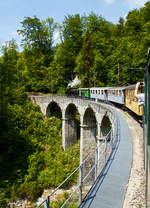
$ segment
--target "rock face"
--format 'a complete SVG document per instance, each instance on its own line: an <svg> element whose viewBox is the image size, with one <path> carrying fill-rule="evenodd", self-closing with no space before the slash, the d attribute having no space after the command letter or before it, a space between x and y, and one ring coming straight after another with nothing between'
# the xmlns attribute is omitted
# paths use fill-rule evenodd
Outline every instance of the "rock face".
<svg viewBox="0 0 150 208"><path fill-rule="evenodd" d="M15 202L12 202L8 203L8 206L11 208L34 208L35 207L32 203L27 200L19 200Z"/></svg>

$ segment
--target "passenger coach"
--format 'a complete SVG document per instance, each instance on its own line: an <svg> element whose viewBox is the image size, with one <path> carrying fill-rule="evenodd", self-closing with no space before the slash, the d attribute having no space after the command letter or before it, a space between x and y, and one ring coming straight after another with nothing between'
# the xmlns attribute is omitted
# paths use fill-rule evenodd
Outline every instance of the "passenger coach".
<svg viewBox="0 0 150 208"><path fill-rule="evenodd" d="M90 89L90 93L91 97L90 95L91 99L95 99L97 101L101 100L99 101L103 100L101 101L107 101L107 91L109 87L93 87L91 88Z"/></svg>
<svg viewBox="0 0 150 208"><path fill-rule="evenodd" d="M108 93L108 101L109 101L120 104L124 105L125 103L125 87L110 87L108 90L107 95Z"/></svg>

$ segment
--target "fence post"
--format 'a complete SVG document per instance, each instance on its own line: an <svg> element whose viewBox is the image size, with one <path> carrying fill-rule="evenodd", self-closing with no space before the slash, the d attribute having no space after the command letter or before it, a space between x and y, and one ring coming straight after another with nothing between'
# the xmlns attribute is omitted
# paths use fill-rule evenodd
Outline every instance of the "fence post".
<svg viewBox="0 0 150 208"><path fill-rule="evenodd" d="M50 208L50 207L49 204L50 206L50 201L49 196L48 196L44 203L44 208Z"/></svg>
<svg viewBox="0 0 150 208"><path fill-rule="evenodd" d="M110 132L111 136L109 137L111 137L110 141L111 143L111 147L113 150L114 146L114 140L113 133L113 129L111 129L111 134Z"/></svg>
<svg viewBox="0 0 150 208"><path fill-rule="evenodd" d="M98 167L98 145L95 150L95 181L97 179L97 175Z"/></svg>
<svg viewBox="0 0 150 208"><path fill-rule="evenodd" d="M79 168L79 206L82 202L82 185L83 171L83 164L81 164Z"/></svg>

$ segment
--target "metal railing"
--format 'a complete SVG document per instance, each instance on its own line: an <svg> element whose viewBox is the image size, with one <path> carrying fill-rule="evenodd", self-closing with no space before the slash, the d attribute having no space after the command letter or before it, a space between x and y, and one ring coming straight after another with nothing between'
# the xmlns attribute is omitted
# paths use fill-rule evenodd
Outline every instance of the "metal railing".
<svg viewBox="0 0 150 208"><path fill-rule="evenodd" d="M71 208L77 208L82 202L82 201L85 197L103 170L113 150L113 149L117 143L118 137L118 120L116 115L116 118L114 122L114 127L113 131L112 128L107 135L100 142L97 146L84 160L72 173L72 174L67 177L57 188L53 191L40 203L39 203L37 207L52 208L60 207L61 208L66 208L64 207ZM67 191L65 197L61 200L54 200L54 196L59 189L65 185L66 181L68 181L73 175L77 173L77 171L79 175L77 185L72 192L68 194Z"/></svg>

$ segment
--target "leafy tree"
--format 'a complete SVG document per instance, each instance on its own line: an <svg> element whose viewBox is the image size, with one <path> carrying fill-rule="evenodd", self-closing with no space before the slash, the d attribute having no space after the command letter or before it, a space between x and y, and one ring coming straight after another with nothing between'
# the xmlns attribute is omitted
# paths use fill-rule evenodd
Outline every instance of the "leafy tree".
<svg viewBox="0 0 150 208"><path fill-rule="evenodd" d="M49 52L51 52L53 40L53 34L55 26L52 18L47 18L46 20L42 21L40 21L35 15L33 18L27 17L21 23L23 28L22 30L18 30L18 33L23 36L24 39L22 40L24 48L27 50L32 50L36 51L37 55L40 52L46 54Z"/></svg>
<svg viewBox="0 0 150 208"><path fill-rule="evenodd" d="M26 17L22 23L22 30L18 30L18 33L23 36L24 39L22 41L24 48L23 56L24 68L24 74L25 84L27 91L38 91L49 92L51 78L49 73L48 68L53 60L53 36L54 30L56 26L52 18L48 18L45 20L41 21L36 17L32 18L28 17Z"/></svg>
<svg viewBox="0 0 150 208"><path fill-rule="evenodd" d="M76 60L76 66L75 71L80 79L82 80L82 86L84 87L97 86L106 86L107 82L107 71L106 62L105 60L112 50L113 48L111 37L111 32L112 24L106 21L101 17L96 16L95 14L91 13L88 17L84 17L85 19L85 26L86 30L84 34L83 39L82 49L78 56Z"/></svg>
<svg viewBox="0 0 150 208"><path fill-rule="evenodd" d="M62 43L60 43L57 50L55 55L54 60L56 67L56 71L57 69L60 78L59 81L60 86L64 87L66 88L68 84L75 76L74 70L75 66L75 61L77 56L81 49L82 45L82 41L83 25L82 20L78 14L74 15L70 15L66 16L64 21L62 25ZM63 80L62 78L63 76Z"/></svg>
<svg viewBox="0 0 150 208"><path fill-rule="evenodd" d="M76 72L77 72L80 79L81 79L82 85L82 86L87 87L93 86L92 85L90 77L92 76L93 57L93 51L92 47L90 34L89 31L87 31L84 37L83 43L82 50L77 59L77 60L76 64L77 62Z"/></svg>

